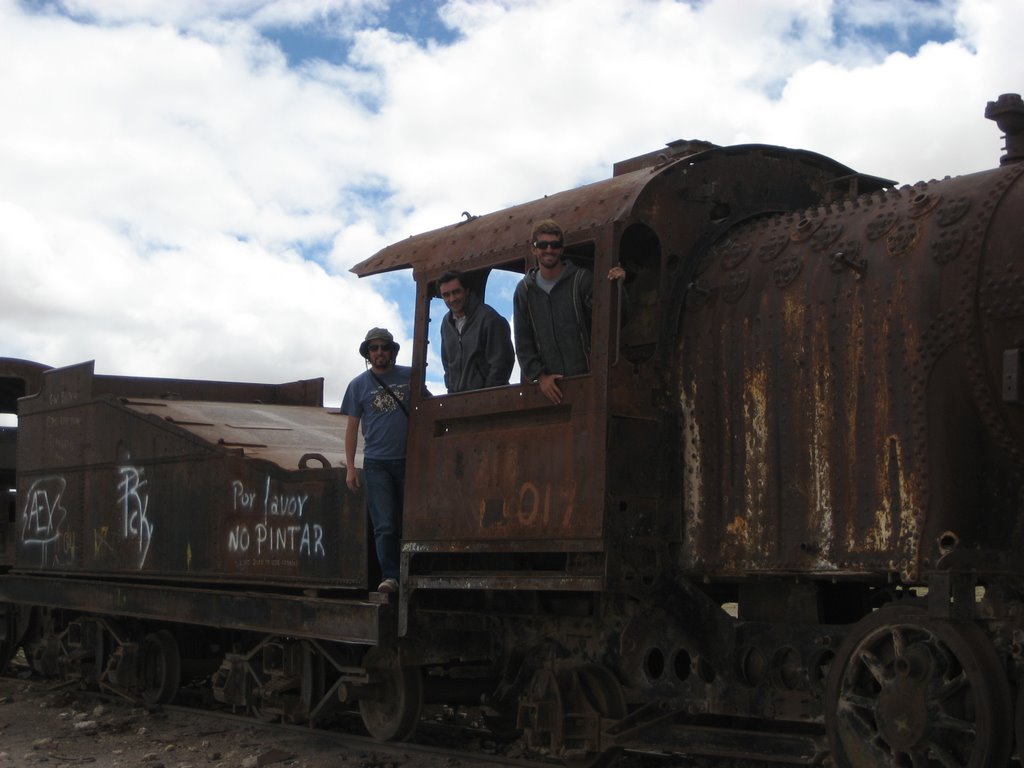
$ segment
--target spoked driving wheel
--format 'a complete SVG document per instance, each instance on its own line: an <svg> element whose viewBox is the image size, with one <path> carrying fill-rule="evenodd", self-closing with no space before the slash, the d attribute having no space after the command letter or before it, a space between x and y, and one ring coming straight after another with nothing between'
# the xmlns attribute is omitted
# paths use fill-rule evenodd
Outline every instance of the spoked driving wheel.
<svg viewBox="0 0 1024 768"><path fill-rule="evenodd" d="M420 668L402 665L396 651L374 647L370 649L364 658L363 665L369 674L370 684L376 691L375 696L360 699L359 707L362 720L370 735L381 741L404 741L410 739L419 723L423 702L423 686Z"/></svg>
<svg viewBox="0 0 1024 768"><path fill-rule="evenodd" d="M577 669L574 675L580 698L586 701L587 705L603 718L618 720L624 718L628 712L627 702L621 686L613 674L607 668L594 664L588 664Z"/></svg>
<svg viewBox="0 0 1024 768"><path fill-rule="evenodd" d="M826 722L833 758L839 768L994 768L1008 765L1011 747L1010 689L993 646L978 626L931 618L922 610L894 605L878 610L858 623L831 666L826 694Z"/></svg>

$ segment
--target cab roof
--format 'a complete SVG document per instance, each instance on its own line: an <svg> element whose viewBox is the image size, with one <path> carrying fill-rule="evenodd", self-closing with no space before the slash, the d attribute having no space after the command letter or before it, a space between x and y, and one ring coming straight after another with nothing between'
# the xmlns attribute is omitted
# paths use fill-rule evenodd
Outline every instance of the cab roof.
<svg viewBox="0 0 1024 768"><path fill-rule="evenodd" d="M432 278L449 269L470 270L508 264L529 255L528 236L535 222L554 218L565 232L567 245L584 240L606 226L629 216L641 194L668 170L682 163L694 165L723 155L759 152L791 154L810 164L828 168L838 181L852 180L851 187L863 192L891 185L891 181L859 174L831 159L816 153L766 145L743 145L721 148L703 141L676 141L661 150L616 163L613 177L480 216L465 214L466 220L407 238L386 247L350 269L360 278L412 267L415 280Z"/></svg>

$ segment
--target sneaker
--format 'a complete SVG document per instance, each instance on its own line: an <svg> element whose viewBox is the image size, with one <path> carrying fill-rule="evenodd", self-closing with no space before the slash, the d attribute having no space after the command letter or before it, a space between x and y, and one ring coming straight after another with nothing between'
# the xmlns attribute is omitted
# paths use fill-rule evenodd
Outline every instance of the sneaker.
<svg viewBox="0 0 1024 768"><path fill-rule="evenodd" d="M380 593L390 594L398 591L398 583L396 579L392 578L386 578L378 585L377 591Z"/></svg>

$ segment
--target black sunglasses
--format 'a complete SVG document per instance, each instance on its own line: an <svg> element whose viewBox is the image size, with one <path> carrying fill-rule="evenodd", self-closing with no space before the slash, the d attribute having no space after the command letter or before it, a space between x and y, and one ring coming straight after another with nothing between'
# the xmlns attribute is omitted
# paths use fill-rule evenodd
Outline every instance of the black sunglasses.
<svg viewBox="0 0 1024 768"><path fill-rule="evenodd" d="M553 241L534 241L532 246L539 250L554 249L561 249L563 246L563 241L559 240Z"/></svg>
<svg viewBox="0 0 1024 768"><path fill-rule="evenodd" d="M374 352L383 351L387 351L391 349L391 345L387 344L371 344L373 345L368 345L367 349Z"/></svg>

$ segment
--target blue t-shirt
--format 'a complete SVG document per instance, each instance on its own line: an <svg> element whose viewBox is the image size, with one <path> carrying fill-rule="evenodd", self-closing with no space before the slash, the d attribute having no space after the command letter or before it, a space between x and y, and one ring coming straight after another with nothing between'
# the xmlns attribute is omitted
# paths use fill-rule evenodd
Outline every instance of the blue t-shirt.
<svg viewBox="0 0 1024 768"><path fill-rule="evenodd" d="M342 414L359 418L364 439L364 458L383 460L403 459L406 454L406 440L408 428L408 418L388 392L375 381L369 369L352 380L348 386L341 407ZM379 378L387 384L408 410L410 389L411 366L395 366L383 374L378 374Z"/></svg>

